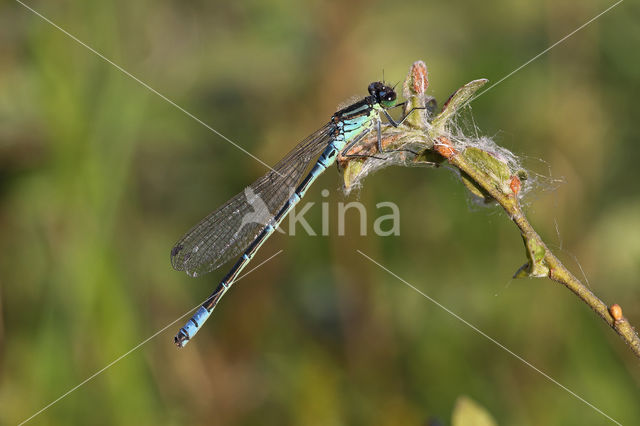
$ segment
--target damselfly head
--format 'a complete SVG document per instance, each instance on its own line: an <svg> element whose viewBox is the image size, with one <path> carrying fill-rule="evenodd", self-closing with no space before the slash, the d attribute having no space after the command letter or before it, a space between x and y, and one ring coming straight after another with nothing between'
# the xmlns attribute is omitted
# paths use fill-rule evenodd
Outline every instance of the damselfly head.
<svg viewBox="0 0 640 426"><path fill-rule="evenodd" d="M396 94L393 88L390 87L381 82L374 82L369 85L368 90L371 96L373 96L376 100L379 103L386 107L394 106L396 99Z"/></svg>

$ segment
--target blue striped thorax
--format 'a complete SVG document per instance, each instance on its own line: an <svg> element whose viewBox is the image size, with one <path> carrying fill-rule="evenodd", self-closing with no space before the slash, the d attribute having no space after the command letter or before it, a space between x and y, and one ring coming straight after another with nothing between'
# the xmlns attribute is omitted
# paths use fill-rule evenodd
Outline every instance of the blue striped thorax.
<svg viewBox="0 0 640 426"><path fill-rule="evenodd" d="M393 88L388 86L381 82L374 82L369 85L368 90L370 95L355 103L336 112L332 117L332 122L336 125L336 130L334 134L334 144L338 150L342 149L345 145L371 126L378 118L382 109L393 107L396 102L396 94Z"/></svg>

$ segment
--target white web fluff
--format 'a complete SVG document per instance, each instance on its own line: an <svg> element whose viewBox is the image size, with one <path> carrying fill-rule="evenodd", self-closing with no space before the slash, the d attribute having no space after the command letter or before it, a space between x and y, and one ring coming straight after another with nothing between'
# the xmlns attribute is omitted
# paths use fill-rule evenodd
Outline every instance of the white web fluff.
<svg viewBox="0 0 640 426"><path fill-rule="evenodd" d="M346 195L350 195L351 191L360 189L363 181L367 176L387 167L393 166L414 167L419 167L434 166L430 163L418 162L414 162L416 155L408 151L395 151L381 154L376 152L370 157L365 158L361 169L349 187L343 187L343 191ZM408 140L398 148L405 150L411 150L415 152L421 152L424 148L424 143ZM396 129L390 127L386 130L387 134L395 132Z"/></svg>
<svg viewBox="0 0 640 426"><path fill-rule="evenodd" d="M468 114L464 114L467 119L462 119L462 115L459 111L453 120L449 121L442 136L446 136L452 143L455 149L461 153L471 147L484 151L507 166L511 174L520 177L521 187L517 196L528 204L529 194L544 191L554 191L560 184L564 183L564 179L552 178L550 167L547 174L542 174L525 168L522 158L505 148L497 144L492 137L482 135L475 123L471 114L471 108L467 105ZM347 195L354 189L360 188L365 177L372 173L389 166L419 167L432 166L437 164L426 161L415 162L416 155L407 151L398 151L382 154L376 153L374 157L366 157L359 173L353 178L349 187L345 187L344 191ZM416 152L422 152L433 147L425 145L424 139L419 136L413 136L402 128L397 129L390 126L384 126L385 136L402 135L402 141L399 148ZM425 131L430 128L430 117L423 113ZM482 199L472 195L473 200L483 206L488 204ZM458 170L452 167L446 168L452 170L459 174ZM547 164L543 160L537 159L541 163Z"/></svg>

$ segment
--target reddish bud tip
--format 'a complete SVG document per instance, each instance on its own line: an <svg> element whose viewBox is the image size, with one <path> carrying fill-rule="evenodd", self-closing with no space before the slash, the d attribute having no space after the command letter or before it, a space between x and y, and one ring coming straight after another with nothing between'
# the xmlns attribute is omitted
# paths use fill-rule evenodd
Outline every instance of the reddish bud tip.
<svg viewBox="0 0 640 426"><path fill-rule="evenodd" d="M443 136L440 136L437 141L434 145L434 148L439 154L448 159L457 154L457 151L453 147L453 145L449 139Z"/></svg>
<svg viewBox="0 0 640 426"><path fill-rule="evenodd" d="M521 188L521 182L520 180L516 175L512 176L510 184L510 188L514 194L515 195L517 195L519 192Z"/></svg>
<svg viewBox="0 0 640 426"><path fill-rule="evenodd" d="M415 94L424 94L428 87L428 74L426 64L422 61L415 61L411 67L410 73L411 77L412 87Z"/></svg>
<svg viewBox="0 0 640 426"><path fill-rule="evenodd" d="M614 304L609 307L609 312L615 321L619 321L623 318L622 311L621 307L617 304Z"/></svg>

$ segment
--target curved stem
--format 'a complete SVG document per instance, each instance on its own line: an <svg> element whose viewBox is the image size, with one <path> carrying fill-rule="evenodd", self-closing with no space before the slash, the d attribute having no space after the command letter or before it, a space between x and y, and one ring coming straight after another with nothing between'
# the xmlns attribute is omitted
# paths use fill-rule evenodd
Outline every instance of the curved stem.
<svg viewBox="0 0 640 426"><path fill-rule="evenodd" d="M548 267L548 278L565 286L596 312L609 326L613 328L630 347L636 356L640 359L640 338L629 322L620 312L618 316L614 310L610 311L606 304L602 301L568 270L564 265L549 249L527 219L520 206L516 194L508 195L497 189L492 180L487 178L484 174L457 153L453 152L448 158L449 163L471 178L477 185L481 187L502 207L519 229L527 247L533 246L542 247L544 251L543 263ZM613 312L616 318L612 317Z"/></svg>

